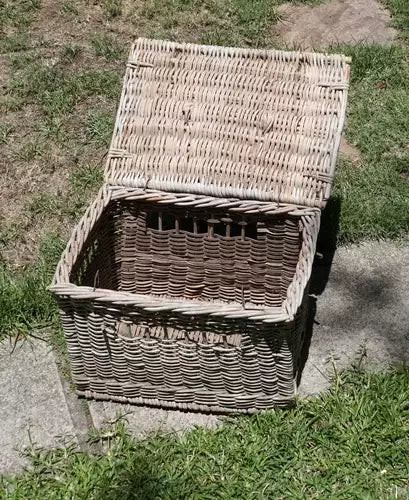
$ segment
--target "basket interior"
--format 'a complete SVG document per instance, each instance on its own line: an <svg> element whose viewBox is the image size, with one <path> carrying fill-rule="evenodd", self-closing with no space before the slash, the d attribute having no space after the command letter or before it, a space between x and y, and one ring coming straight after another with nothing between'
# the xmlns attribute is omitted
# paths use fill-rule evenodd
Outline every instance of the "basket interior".
<svg viewBox="0 0 409 500"><path fill-rule="evenodd" d="M76 285L93 287L140 294L206 301L236 302L257 307L280 307L286 297L287 289L293 278L300 253L302 240L302 226L300 218L286 214L269 216L232 214L219 208L195 209L158 203L127 200L116 200L110 202L90 233L72 269L70 280Z"/></svg>

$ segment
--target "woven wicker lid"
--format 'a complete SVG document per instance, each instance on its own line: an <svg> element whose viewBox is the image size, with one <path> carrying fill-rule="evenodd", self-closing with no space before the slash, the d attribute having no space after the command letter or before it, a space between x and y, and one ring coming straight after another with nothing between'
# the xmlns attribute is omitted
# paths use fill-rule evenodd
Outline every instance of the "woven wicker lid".
<svg viewBox="0 0 409 500"><path fill-rule="evenodd" d="M230 48L138 39L132 47L127 67L119 108L105 172L105 181L110 184L225 197L275 201L306 206L323 207L330 195L336 160L346 109L349 74L349 59L341 55Z"/></svg>

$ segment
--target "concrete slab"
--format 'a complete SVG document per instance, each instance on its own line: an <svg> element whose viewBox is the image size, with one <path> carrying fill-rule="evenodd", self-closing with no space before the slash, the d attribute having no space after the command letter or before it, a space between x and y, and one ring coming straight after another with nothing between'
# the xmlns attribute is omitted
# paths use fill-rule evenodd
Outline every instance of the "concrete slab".
<svg viewBox="0 0 409 500"><path fill-rule="evenodd" d="M0 457L0 474L18 473L28 461L20 453L32 443L45 448L50 448L68 440L72 440L79 444L82 440L81 434L86 433L88 429L83 412L78 407L78 401L76 397L70 401L71 407L70 411L50 345L43 341L34 339L29 341L18 341L12 353L13 345L7 340L0 344ZM68 398L73 398L68 392Z"/></svg>
<svg viewBox="0 0 409 500"><path fill-rule="evenodd" d="M338 43L374 42L385 43L390 43L396 38L396 31L390 27L390 13L375 0L331 0L315 6L296 4L283 4L277 9L282 20L277 24L276 31L281 40L287 44L304 50L317 49L323 49Z"/></svg>
<svg viewBox="0 0 409 500"><path fill-rule="evenodd" d="M305 396L320 392L329 386L328 375L331 370L331 359L338 369L346 366L357 358L358 353L363 351L365 355L363 361L369 369L380 369L390 364L407 364L409 360L409 247L403 247L390 242L375 242L340 249L336 252L330 271L328 284L325 280L329 270L326 266L317 266L311 287L311 291L317 294L316 312L308 358L303 372L299 389L300 395Z"/></svg>
<svg viewBox="0 0 409 500"><path fill-rule="evenodd" d="M220 417L213 415L155 408L145 407L101 401L89 401L89 407L95 428L100 428L116 420L120 414L124 416L129 425L129 429L133 436L140 438L149 433L154 432L178 432L198 426L213 428L220 422Z"/></svg>

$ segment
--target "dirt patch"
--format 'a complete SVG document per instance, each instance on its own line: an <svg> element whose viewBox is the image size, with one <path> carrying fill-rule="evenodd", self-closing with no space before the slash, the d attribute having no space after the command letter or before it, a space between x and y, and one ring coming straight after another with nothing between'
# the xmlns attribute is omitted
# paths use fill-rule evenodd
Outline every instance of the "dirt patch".
<svg viewBox="0 0 409 500"><path fill-rule="evenodd" d="M393 42L396 36L396 31L389 26L391 18L389 12L374 0L333 0L316 6L285 4L279 7L279 14L281 19L276 28L277 33L285 43L305 50L312 49L324 49L330 46L340 43L372 42L387 43Z"/></svg>
<svg viewBox="0 0 409 500"><path fill-rule="evenodd" d="M361 155L359 149L355 146L350 143L343 135L342 137L339 150L340 154L345 156L346 158L355 163L359 163L361 159Z"/></svg>
<svg viewBox="0 0 409 500"><path fill-rule="evenodd" d="M43 0L35 14L35 23L27 28L25 34L28 40L27 50L6 53L0 56L0 84L7 98L16 98L21 102L17 109L6 110L3 116L4 122L11 127L11 133L0 145L0 257L16 266L24 265L36 256L41 235L45 232L55 230L67 237L73 224L72 217L53 212L39 215L31 213L27 208L37 196L66 194L69 188L68 175L79 165L100 163L106 148L84 144L83 120L96 104L92 96L79 102L74 109L55 118L55 123L61 122L64 137L60 141L46 135L54 131L55 127L51 126L46 130L47 117L32 97L17 96L8 87L13 75L24 69L24 64L14 69L12 62L15 58L31 57L38 64L74 76L79 72L92 69L122 71L122 61L107 61L101 57L96 57L89 41L96 33L113 31L115 37L128 46L132 35L121 37L117 34L116 25L122 26L122 19L110 21L106 20L99 5L93 5L91 10L86 2L75 2L76 13L63 13L62 3L54 0ZM80 47L79 54L71 60L63 55L65 47ZM99 99L109 109L114 104L106 97ZM40 151L30 153L30 143L37 144Z"/></svg>

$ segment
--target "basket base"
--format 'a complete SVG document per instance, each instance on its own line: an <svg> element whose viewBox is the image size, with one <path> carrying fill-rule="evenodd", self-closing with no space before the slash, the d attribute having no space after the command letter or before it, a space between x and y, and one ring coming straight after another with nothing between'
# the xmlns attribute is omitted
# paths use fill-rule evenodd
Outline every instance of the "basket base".
<svg viewBox="0 0 409 500"><path fill-rule="evenodd" d="M261 405L251 408L240 408L226 407L218 405L208 405L193 403L178 403L170 401L155 399L140 397L133 397L118 396L87 390L76 390L76 394L81 397L88 399L100 401L108 401L125 404L129 404L139 406L147 406L155 408L160 408L168 410L175 410L187 412L192 412L212 414L233 414L237 413L246 414L251 414L275 408L290 408L294 406L295 402L295 397L286 399L285 398L275 399L269 404Z"/></svg>

